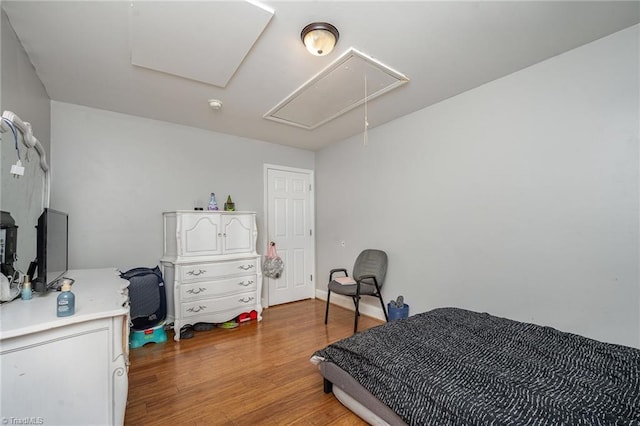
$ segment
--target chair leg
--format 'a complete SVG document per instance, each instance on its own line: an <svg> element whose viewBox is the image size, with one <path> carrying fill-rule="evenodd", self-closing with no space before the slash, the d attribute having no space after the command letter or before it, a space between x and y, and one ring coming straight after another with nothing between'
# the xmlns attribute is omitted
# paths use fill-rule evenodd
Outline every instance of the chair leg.
<svg viewBox="0 0 640 426"><path fill-rule="evenodd" d="M358 308L358 303L356 302L356 298L355 296L351 296L352 298L352 300L354 304L355 313L356 311L359 316L359 312L357 308Z"/></svg>
<svg viewBox="0 0 640 426"><path fill-rule="evenodd" d="M387 322L389 321L388 316L383 299L382 298L381 294L378 294L378 297L380 301L383 312L385 316L385 318Z"/></svg>
<svg viewBox="0 0 640 426"><path fill-rule="evenodd" d="M355 316L354 325L354 335L357 331L359 314L359 297L354 300L355 302L355 313L354 318Z"/></svg>
<svg viewBox="0 0 640 426"><path fill-rule="evenodd" d="M328 290L327 297L325 314L325 318L324 323L327 324L328 320L328 316L329 308L330 296L331 292L332 291Z"/></svg>

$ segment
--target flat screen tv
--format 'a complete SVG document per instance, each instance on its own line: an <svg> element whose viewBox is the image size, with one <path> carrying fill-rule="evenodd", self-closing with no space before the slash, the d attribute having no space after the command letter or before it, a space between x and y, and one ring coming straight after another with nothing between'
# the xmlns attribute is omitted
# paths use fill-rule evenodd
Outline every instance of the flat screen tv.
<svg viewBox="0 0 640 426"><path fill-rule="evenodd" d="M34 280L36 291L43 292L56 286L58 282L68 270L68 214L60 211L54 210L46 207L38 219L37 228L37 245L36 252L37 276Z"/></svg>

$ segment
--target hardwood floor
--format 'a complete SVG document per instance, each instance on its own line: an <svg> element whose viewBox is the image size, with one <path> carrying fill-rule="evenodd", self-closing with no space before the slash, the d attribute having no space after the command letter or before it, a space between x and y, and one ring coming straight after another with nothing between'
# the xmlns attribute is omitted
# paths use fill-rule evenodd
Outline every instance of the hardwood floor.
<svg viewBox="0 0 640 426"><path fill-rule="evenodd" d="M237 329L216 329L196 333L193 338L174 343L172 332L168 332L169 341L161 344L150 344L130 351L129 391L125 425L290 425L361 425L366 424L347 409L331 394L323 394L322 379L316 367L309 360L314 351L353 333L353 312L334 305L330 307L329 324L324 326L324 300L308 300L264 309L262 322L253 321L241 324ZM363 330L380 324L379 320L361 315L358 330Z"/></svg>

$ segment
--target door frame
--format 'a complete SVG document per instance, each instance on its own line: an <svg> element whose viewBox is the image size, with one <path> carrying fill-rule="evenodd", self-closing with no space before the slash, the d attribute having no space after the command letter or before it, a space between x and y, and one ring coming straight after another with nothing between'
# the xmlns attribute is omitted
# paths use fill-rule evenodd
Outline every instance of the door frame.
<svg viewBox="0 0 640 426"><path fill-rule="evenodd" d="M311 184L310 197L309 214L311 234L310 262L309 269L313 275L312 283L313 287L312 298L316 298L316 282L317 275L315 269L316 262L315 249L316 242L315 221L315 177L314 170L308 169L298 168L268 163L264 163L263 168L263 199L264 205L263 209L264 213L263 217L264 243L268 245L269 233L268 225L269 223L269 215L268 202L269 198L268 181L268 170L275 170L305 174L309 176L310 186ZM263 289L262 294L262 307L269 307L269 288ZM263 276L263 286L266 277Z"/></svg>

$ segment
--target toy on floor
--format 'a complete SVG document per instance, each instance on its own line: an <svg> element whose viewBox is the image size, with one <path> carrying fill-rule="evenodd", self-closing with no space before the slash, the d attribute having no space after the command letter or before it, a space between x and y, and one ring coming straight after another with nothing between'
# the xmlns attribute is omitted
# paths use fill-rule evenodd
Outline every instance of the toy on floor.
<svg viewBox="0 0 640 426"><path fill-rule="evenodd" d="M258 315L257 311L253 310L251 312L245 313L240 314L237 318L238 322L240 322L240 323L257 319Z"/></svg>
<svg viewBox="0 0 640 426"><path fill-rule="evenodd" d="M141 347L148 343L162 343L167 341L167 335L164 329L164 320L163 322L155 326L146 329L142 329L138 330L133 328L131 328L129 340L130 348L133 349Z"/></svg>

